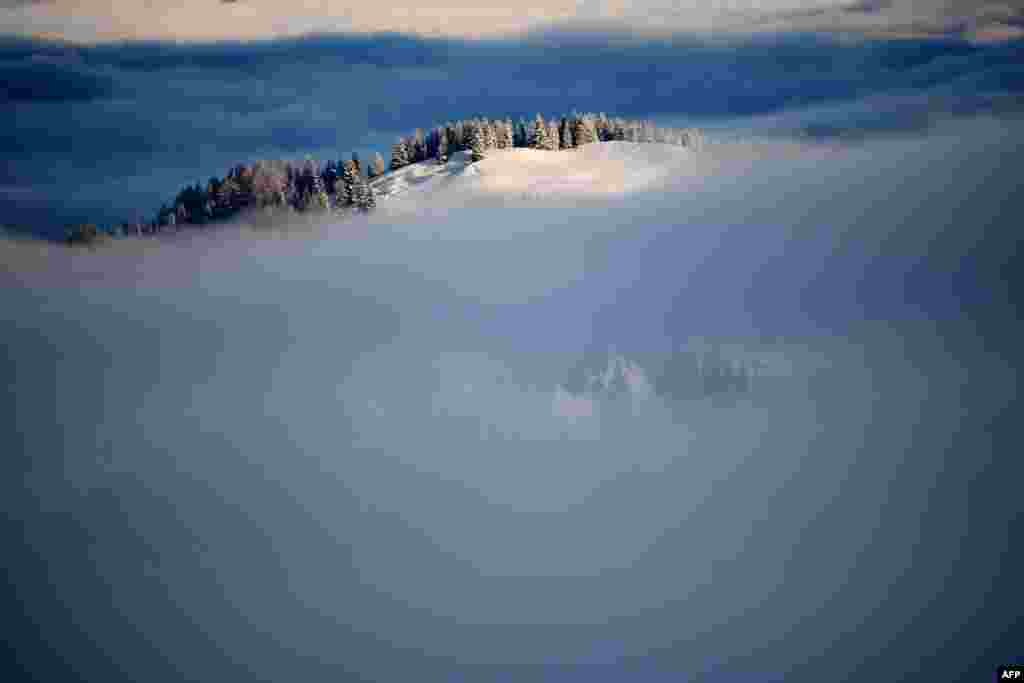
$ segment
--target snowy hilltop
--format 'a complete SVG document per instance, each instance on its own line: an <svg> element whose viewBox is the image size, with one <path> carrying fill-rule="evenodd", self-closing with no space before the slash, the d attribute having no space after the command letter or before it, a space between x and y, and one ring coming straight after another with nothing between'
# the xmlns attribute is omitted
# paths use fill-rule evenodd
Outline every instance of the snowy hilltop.
<svg viewBox="0 0 1024 683"><path fill-rule="evenodd" d="M623 192L651 181L650 170L642 167L628 168L622 154L595 143L654 143L653 147L695 148L701 143L697 131L660 127L648 121L637 121L597 114L575 114L547 119L538 114L532 122L477 118L438 126L425 133L421 128L393 144L389 165L378 152L366 163L355 154L339 161L264 161L233 167L225 176L182 188L173 201L161 207L152 221L101 227L86 223L69 228L65 236L69 243L90 243L106 237L148 234L177 230L187 225L205 225L225 221L246 212L333 212L341 214L372 211L380 199L415 198L419 192L435 189L458 178L474 178L479 190L530 195L569 192Z"/></svg>

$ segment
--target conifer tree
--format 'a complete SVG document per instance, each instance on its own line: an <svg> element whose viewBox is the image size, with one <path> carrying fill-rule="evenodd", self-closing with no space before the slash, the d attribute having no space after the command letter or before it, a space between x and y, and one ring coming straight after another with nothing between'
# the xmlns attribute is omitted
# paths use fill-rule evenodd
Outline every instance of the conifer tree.
<svg viewBox="0 0 1024 683"><path fill-rule="evenodd" d="M314 174L312 182L312 187L307 200L306 208L309 210L323 211L328 209L330 205L329 198L324 186L321 176L318 174Z"/></svg>
<svg viewBox="0 0 1024 683"><path fill-rule="evenodd" d="M409 147L407 142L404 138L400 138L395 144L392 149L391 169L396 170L405 166L409 165L410 161Z"/></svg>
<svg viewBox="0 0 1024 683"><path fill-rule="evenodd" d="M363 199L362 206L363 210L369 210L376 207L376 201L375 192L372 186L367 183L364 183Z"/></svg>
<svg viewBox="0 0 1024 683"><path fill-rule="evenodd" d="M253 182L253 188L254 200L258 206L264 207L281 205L286 203L286 194L288 187L288 179L284 167L280 164L261 162L254 167ZM203 202L209 206L209 189L203 193ZM212 218L212 214L204 205L202 212L205 218Z"/></svg>
<svg viewBox="0 0 1024 683"><path fill-rule="evenodd" d="M547 149L548 145L548 130L547 125L544 121L543 117L538 113L534 121L529 140L529 146L534 149Z"/></svg>
<svg viewBox="0 0 1024 683"><path fill-rule="evenodd" d="M494 120L493 125L495 140L495 148L501 150L506 148L505 125L503 121L499 120Z"/></svg>
<svg viewBox="0 0 1024 683"><path fill-rule="evenodd" d="M437 142L437 146L435 159L440 166L447 162L448 154L448 148L447 135L443 132L439 136Z"/></svg>
<svg viewBox="0 0 1024 683"><path fill-rule="evenodd" d="M453 132L453 151L461 151L467 149L467 136L466 123L460 120L455 123L452 130Z"/></svg>
<svg viewBox="0 0 1024 683"><path fill-rule="evenodd" d="M481 126L474 122L468 122L466 126L466 134L468 138L468 143L471 153L471 158L472 162L478 162L485 158L486 150L484 136Z"/></svg>
<svg viewBox="0 0 1024 683"><path fill-rule="evenodd" d="M485 118L482 122L482 126L484 134L484 143L485 149L490 150L497 148L497 137L493 122Z"/></svg>
<svg viewBox="0 0 1024 683"><path fill-rule="evenodd" d="M584 116L575 120L573 135L575 146L580 147L584 145L596 142L596 135L592 123L588 117Z"/></svg>
<svg viewBox="0 0 1024 683"><path fill-rule="evenodd" d="M338 178L337 166L334 161L329 161L326 165L322 174L321 175L323 182L325 191L330 195L336 193L335 185Z"/></svg>
<svg viewBox="0 0 1024 683"><path fill-rule="evenodd" d="M216 201L217 208L223 215L232 212L234 208L235 197L238 191L238 186L232 178L228 176L219 185L217 190Z"/></svg>
<svg viewBox="0 0 1024 683"><path fill-rule="evenodd" d="M352 192L352 203L357 210L365 212L375 207L375 195L372 188L366 180L361 176L357 176Z"/></svg>
<svg viewBox="0 0 1024 683"><path fill-rule="evenodd" d="M479 137L485 153L490 149L489 142L489 134L487 128L487 123L486 119L474 119L474 126Z"/></svg>
<svg viewBox="0 0 1024 683"><path fill-rule="evenodd" d="M617 141L626 141L626 130L623 121L620 119L616 119L612 125L611 139Z"/></svg>
<svg viewBox="0 0 1024 683"><path fill-rule="evenodd" d="M524 119L520 118L516 125L514 146L519 147L529 147L529 138L527 125Z"/></svg>
<svg viewBox="0 0 1024 683"><path fill-rule="evenodd" d="M414 133L411 146L411 162L420 162L426 160L426 148L423 131L421 129L417 128Z"/></svg>
<svg viewBox="0 0 1024 683"><path fill-rule="evenodd" d="M612 139L609 121L604 113L600 113L594 121L594 127L597 141L608 141Z"/></svg>
<svg viewBox="0 0 1024 683"><path fill-rule="evenodd" d="M548 124L548 131L545 148L549 151L557 151L560 147L560 137L558 125L553 119Z"/></svg>
<svg viewBox="0 0 1024 683"><path fill-rule="evenodd" d="M444 127L437 127L433 132L432 140L433 146L431 150L431 157L437 159L438 147L442 144L440 139L445 138L445 146L447 149L447 139Z"/></svg>
<svg viewBox="0 0 1024 683"><path fill-rule="evenodd" d="M559 148L562 149L566 149L574 147L572 129L569 118L562 117L560 123Z"/></svg>
<svg viewBox="0 0 1024 683"><path fill-rule="evenodd" d="M353 161L349 160L344 162L340 179L337 184L336 203L339 207L344 207L350 205L356 201L355 190L356 186L361 177L356 171L356 167Z"/></svg>
<svg viewBox="0 0 1024 683"><path fill-rule="evenodd" d="M236 206L241 209L252 205L253 201L253 170L249 166L243 165L238 165L231 173L238 187L237 195L235 199Z"/></svg>
<svg viewBox="0 0 1024 683"><path fill-rule="evenodd" d="M506 119L503 124L502 135L504 148L509 149L514 148L514 130L512 122L510 119Z"/></svg>
<svg viewBox="0 0 1024 683"><path fill-rule="evenodd" d="M635 121L630 121L626 127L626 138L628 141L636 143L641 141L639 123Z"/></svg>
<svg viewBox="0 0 1024 683"><path fill-rule="evenodd" d="M375 154L371 165L374 171L374 176L380 176L385 174L387 169L384 159L379 152L375 153Z"/></svg>

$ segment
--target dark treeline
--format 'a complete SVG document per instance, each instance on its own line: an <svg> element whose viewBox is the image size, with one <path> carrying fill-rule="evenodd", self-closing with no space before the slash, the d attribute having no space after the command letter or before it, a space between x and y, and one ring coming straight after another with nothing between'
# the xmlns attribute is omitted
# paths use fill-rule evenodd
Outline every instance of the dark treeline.
<svg viewBox="0 0 1024 683"><path fill-rule="evenodd" d="M565 150L596 142L617 141L657 143L690 146L696 141L694 131L656 126L648 121L610 118L604 114L573 114L546 120L539 114L532 120L472 118L438 126L426 132L419 128L410 136L401 138L392 146L390 164L377 152L367 164L353 152L351 158L323 163L309 159L299 162L273 160L235 166L222 178L212 177L205 184L199 183L183 188L172 202L161 207L153 220L103 228L88 223L68 228L65 235L67 243L91 243L106 237L149 234L224 221L246 211L254 210L296 212L368 212L377 205L373 179L411 164L432 161L444 164L453 152L468 151L473 162L483 160L489 151L516 148L529 148L552 151Z"/></svg>
<svg viewBox="0 0 1024 683"><path fill-rule="evenodd" d="M410 164L434 159L443 164L452 151L471 151L473 162L483 159L488 151L515 148L530 148L553 151L569 149L595 142L620 141L657 143L689 146L696 140L694 131L656 126L648 121L609 118L604 114L574 114L546 120L539 114L531 121L520 118L515 124L511 119L495 120L480 118L459 121L434 128L425 134L420 128L410 137L400 138L392 148L391 170Z"/></svg>

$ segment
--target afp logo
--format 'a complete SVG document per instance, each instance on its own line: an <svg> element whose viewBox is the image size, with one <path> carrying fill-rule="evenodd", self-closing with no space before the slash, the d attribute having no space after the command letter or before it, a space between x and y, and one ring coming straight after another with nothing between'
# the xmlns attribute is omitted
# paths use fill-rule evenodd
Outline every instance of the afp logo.
<svg viewBox="0 0 1024 683"><path fill-rule="evenodd" d="M1024 683L1024 666L1018 665L1013 666L1002 666L997 669L997 681L1003 683L1007 682L1020 683Z"/></svg>

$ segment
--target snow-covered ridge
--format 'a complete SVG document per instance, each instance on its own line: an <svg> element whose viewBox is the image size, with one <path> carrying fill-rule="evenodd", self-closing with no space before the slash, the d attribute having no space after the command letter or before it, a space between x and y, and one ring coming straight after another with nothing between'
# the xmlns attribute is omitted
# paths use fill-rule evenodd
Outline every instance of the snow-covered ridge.
<svg viewBox="0 0 1024 683"><path fill-rule="evenodd" d="M68 227L64 239L70 244L87 244L118 235L159 233L168 228L175 233L179 226L222 223L243 213L287 211L321 213L334 210L342 214L369 212L375 208L378 194L385 198L408 194L413 188L432 192L440 182L459 176L479 176L474 187L485 192L518 193L527 198L538 195L626 193L651 181L651 173L629 173L624 160L607 154L608 146L585 149L600 142L637 143L701 148L700 131L659 127L651 122L576 113L546 121L539 113L531 126L524 121L477 119L458 121L400 138L392 148L390 168L378 152L364 165L355 152L349 160L318 162L308 157L304 161L266 160L233 166L224 177L183 187L172 202L163 205L151 223L136 222L103 228L89 222ZM554 151L568 155L559 159L551 155Z"/></svg>
<svg viewBox="0 0 1024 683"><path fill-rule="evenodd" d="M660 144L620 142L602 142L568 150L555 151L521 148L491 151L484 160L472 163L470 151L456 152L444 165L432 160L411 164L373 179L370 183L378 200L403 199L417 201L428 195L448 188L486 194L498 194L515 197L600 195L621 194L642 190L672 175L686 174L694 169L695 152L690 148Z"/></svg>
<svg viewBox="0 0 1024 683"><path fill-rule="evenodd" d="M403 195L420 193L434 190L454 177L461 176L471 171L470 151L462 151L454 153L444 165L434 160L429 160L411 164L388 172L369 181L377 199L391 198Z"/></svg>

